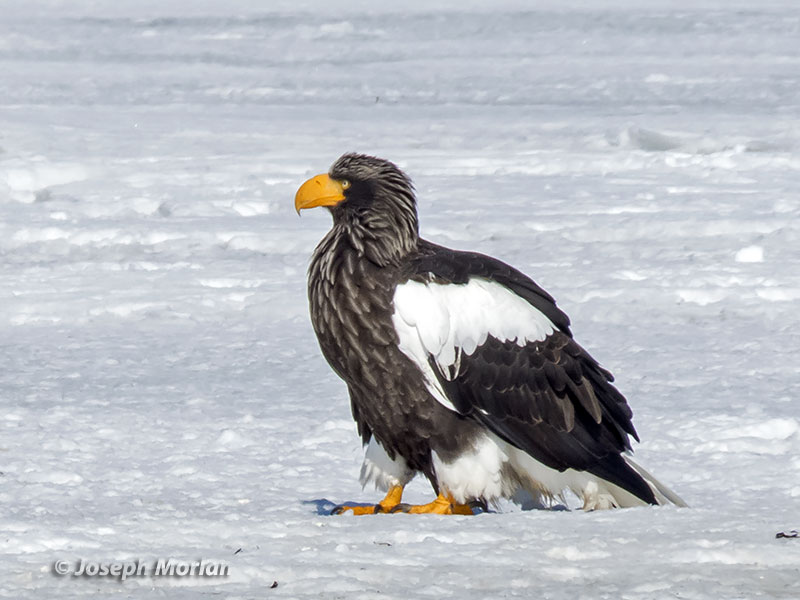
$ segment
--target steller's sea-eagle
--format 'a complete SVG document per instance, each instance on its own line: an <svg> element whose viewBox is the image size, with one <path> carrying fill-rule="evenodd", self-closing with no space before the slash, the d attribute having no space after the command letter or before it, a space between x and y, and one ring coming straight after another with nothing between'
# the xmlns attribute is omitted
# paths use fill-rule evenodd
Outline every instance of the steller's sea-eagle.
<svg viewBox="0 0 800 600"><path fill-rule="evenodd" d="M309 179L297 190L295 209L327 206L333 218L332 228L317 246L309 266L308 289L311 318L324 357L348 386L353 416L367 450L361 472L361 483L373 482L388 493L376 506L339 506L334 512L352 511L357 514L388 512L471 514L471 507L511 497L523 489L539 499L553 499L569 489L582 499L584 510L670 503L685 506L680 498L630 459L630 435L638 440L625 397L612 385L613 377L573 339L568 318L547 292L515 268L486 255L449 249L419 238L414 188L408 176L390 161L350 152L337 159L328 172ZM420 471L428 478L438 496L432 502L414 507L402 503L403 487Z"/></svg>

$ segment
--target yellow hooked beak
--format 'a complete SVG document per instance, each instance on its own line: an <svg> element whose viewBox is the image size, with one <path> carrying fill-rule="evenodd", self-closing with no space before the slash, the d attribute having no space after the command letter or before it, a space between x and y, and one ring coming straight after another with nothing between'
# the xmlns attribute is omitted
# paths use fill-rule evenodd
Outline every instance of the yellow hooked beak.
<svg viewBox="0 0 800 600"><path fill-rule="evenodd" d="M306 181L298 190L295 197L295 207L298 213L303 209L307 209L320 206L333 206L345 199L344 192L344 188L340 182L331 178L326 174L320 174Z"/></svg>

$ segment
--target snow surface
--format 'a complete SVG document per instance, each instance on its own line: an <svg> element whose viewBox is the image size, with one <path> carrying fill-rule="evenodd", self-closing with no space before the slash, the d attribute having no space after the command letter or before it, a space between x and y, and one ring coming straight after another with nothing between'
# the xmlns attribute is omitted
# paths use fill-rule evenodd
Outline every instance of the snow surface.
<svg viewBox="0 0 800 600"><path fill-rule="evenodd" d="M774 537L800 525L800 19L795 1L587 2L412 2L394 9L371 3L117 0L3 2L0 8L0 541L0 598L81 598L95 595L134 598L524 598L695 599L800 597L800 540ZM422 233L436 242L500 256L536 278L572 317L577 339L613 372L632 405L641 438L635 458L684 497L692 507L611 511L521 511L509 503L501 512L470 517L390 515L326 517L333 503L379 499L356 483L362 455L343 386L321 358L307 316L304 273L313 248L330 224L323 209L296 217L291 201L298 185L349 149L378 154L404 166L418 185ZM51 573L54 560L153 560L160 557L227 560L229 578L58 578ZM411 502L430 500L429 485L416 479L406 495Z"/></svg>

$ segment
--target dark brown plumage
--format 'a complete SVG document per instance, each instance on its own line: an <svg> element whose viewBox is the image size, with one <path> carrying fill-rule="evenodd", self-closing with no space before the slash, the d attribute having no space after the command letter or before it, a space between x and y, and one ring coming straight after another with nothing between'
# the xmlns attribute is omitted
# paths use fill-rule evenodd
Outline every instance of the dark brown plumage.
<svg viewBox="0 0 800 600"><path fill-rule="evenodd" d="M315 250L309 270L309 297L312 323L325 358L348 386L353 415L364 444L372 443L361 478L391 489L380 510L393 508L405 483L417 472L423 472L440 495L435 513L473 501L491 501L524 488L535 495L554 496L567 487L583 498L587 508L682 501L627 457L629 435L636 437L627 401L612 384L613 377L572 339L568 319L549 295L524 274L493 258L479 254L449 250L419 238L414 191L410 179L391 162L363 155L346 154L334 163L329 173L312 178L297 191L296 208L329 207L334 225Z"/></svg>

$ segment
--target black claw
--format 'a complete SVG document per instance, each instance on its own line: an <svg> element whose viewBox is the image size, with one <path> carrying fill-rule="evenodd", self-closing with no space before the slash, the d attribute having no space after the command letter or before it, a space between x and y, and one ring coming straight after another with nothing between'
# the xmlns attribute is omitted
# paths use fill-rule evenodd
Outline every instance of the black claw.
<svg viewBox="0 0 800 600"><path fill-rule="evenodd" d="M408 513L412 507L412 505L404 503L400 503L391 508L389 512L391 513L395 513L399 512Z"/></svg>
<svg viewBox="0 0 800 600"><path fill-rule="evenodd" d="M354 507L343 504L344 505L338 505L333 508L329 514L332 516L342 514L348 510L352 509ZM385 512L383 508L380 504L376 504L373 508L373 514L377 514Z"/></svg>
<svg viewBox="0 0 800 600"><path fill-rule="evenodd" d="M485 513L489 512L488 506L485 500L480 499L476 499L469 502L467 505L473 512L478 509Z"/></svg>

